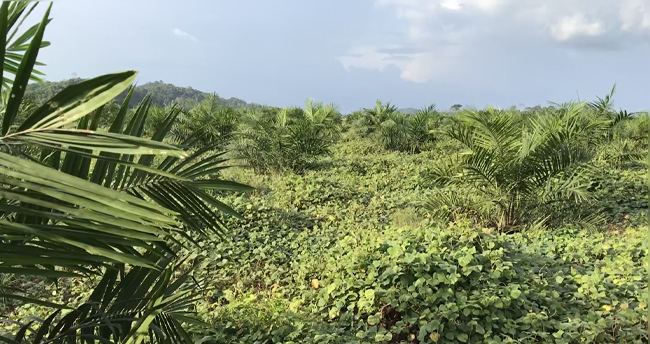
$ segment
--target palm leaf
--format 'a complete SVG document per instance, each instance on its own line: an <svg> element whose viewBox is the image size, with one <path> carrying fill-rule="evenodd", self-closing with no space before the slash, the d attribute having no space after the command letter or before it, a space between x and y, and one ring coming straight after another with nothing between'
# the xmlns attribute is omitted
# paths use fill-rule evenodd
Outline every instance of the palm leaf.
<svg viewBox="0 0 650 344"><path fill-rule="evenodd" d="M3 121L1 135L6 135L17 114L29 80L31 77L34 65L41 45L45 27L46 27L51 6L50 4L30 43L24 56L21 60L20 64L15 73L15 79L10 92L11 95L6 106ZM7 13L1 11L3 15ZM4 17L0 23L4 22Z"/></svg>
<svg viewBox="0 0 650 344"><path fill-rule="evenodd" d="M15 75L29 45L28 43L35 38L42 23L38 23L23 32L16 38L23 23L39 4L39 2L3 1L3 9L0 14L0 36L3 41L1 42L2 56L4 56L3 71ZM2 80L2 90L8 90L12 87L13 80L7 77L7 73L0 73L0 80ZM29 79L38 82L42 81L38 76L44 74L37 70L33 69ZM51 43L41 40L39 48L47 47ZM44 64L35 61L35 65L43 66ZM45 24L49 23L52 19L46 19Z"/></svg>
<svg viewBox="0 0 650 344"><path fill-rule="evenodd" d="M27 339L32 343L64 343L80 341L87 343L139 343L147 337L153 342L168 343L187 343L190 337L182 325L186 322L201 324L192 314L192 304L198 299L204 287L193 283L192 274L198 262L196 259L188 271L176 278L171 278L189 256L174 263L168 257L159 260L155 263L163 268L159 271L139 268L132 269L124 274L122 268L108 269L85 303L63 316L59 316L59 312L55 312L36 328L32 328L32 323L25 324L15 338L4 337L0 340L9 341L23 339ZM156 336L148 336L151 331L156 332ZM28 328L30 334L26 335Z"/></svg>

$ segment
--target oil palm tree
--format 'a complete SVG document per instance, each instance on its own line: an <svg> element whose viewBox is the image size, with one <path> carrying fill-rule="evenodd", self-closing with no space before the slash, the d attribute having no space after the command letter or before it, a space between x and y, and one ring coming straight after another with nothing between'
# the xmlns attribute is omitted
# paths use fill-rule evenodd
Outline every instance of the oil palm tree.
<svg viewBox="0 0 650 344"><path fill-rule="evenodd" d="M367 128L367 135L371 134L380 130L382 123L389 119L390 115L398 112L397 106L391 105L391 102L382 103L382 101L378 99L375 104L375 108L364 108L363 110L364 114L363 118L365 123L364 123Z"/></svg>
<svg viewBox="0 0 650 344"><path fill-rule="evenodd" d="M467 185L484 200L498 209L497 226L503 228L517 226L533 220L545 221L549 215L543 212L545 206L559 202L582 202L590 196L587 190L588 185L579 178L582 165L589 161L593 152L579 137L583 129L578 125L585 103L571 105L567 112L529 117L521 117L516 112L498 110L488 107L486 111L465 110L459 115L454 126L446 133L452 138L462 144L466 149L459 157L454 172L450 172L450 168L439 169L446 172L437 178L449 184ZM439 205L434 194L429 204L434 208ZM473 199L474 204L482 203Z"/></svg>
<svg viewBox="0 0 650 344"><path fill-rule="evenodd" d="M614 140L615 133L615 129L622 123L633 118L633 114L627 112L622 110L618 112L614 110L614 103L613 99L616 92L616 84L614 84L610 92L603 97L604 98L599 97L594 101L588 102L588 106L593 112L595 119L599 120L603 137L606 142L610 142Z"/></svg>
<svg viewBox="0 0 650 344"><path fill-rule="evenodd" d="M200 138L198 142L201 146L219 144L220 147L224 147L231 138L238 124L239 114L236 109L222 104L220 99L217 94L212 94L207 96L186 112L179 124L175 130L178 136L184 139L196 134L201 134Z"/></svg>
<svg viewBox="0 0 650 344"><path fill-rule="evenodd" d="M249 189L243 185L219 179L223 153L204 148L193 152L191 137L180 145L167 144L165 139L180 113L173 108L150 138L143 138L150 101L146 97L127 122L127 111L133 86L107 131L96 130L106 103L128 88L136 76L136 71L119 72L90 79L68 87L41 106L29 110L23 121L16 122L23 103L24 91L33 74L46 25L49 21L50 6L34 31L12 81L4 99L0 137L0 274L37 278L87 278L93 274L101 277L88 300L78 307L55 303L29 295L29 290L1 287L0 298L43 305L57 310L40 324L27 323L11 336L1 335L2 342L71 342L140 343L146 339L152 342L187 342L188 336L181 324L194 321L190 316L197 289L190 269L180 277L174 279L184 247L223 233L222 214L238 215L218 200L213 191ZM12 9L23 5L5 1L0 7L0 31L12 20ZM0 37L6 59L8 42L6 30ZM4 75L6 63L0 71Z"/></svg>
<svg viewBox="0 0 650 344"><path fill-rule="evenodd" d="M247 164L258 172L289 169L299 172L307 168L310 163L319 156L329 153L330 146L338 139L340 131L341 115L333 104L323 105L308 98L304 108L294 107L279 109L248 109L244 111L244 115L231 146L237 158L244 160Z"/></svg>
<svg viewBox="0 0 650 344"><path fill-rule="evenodd" d="M428 143L433 141L435 137L434 130L441 119L435 109L435 103L419 110L414 114L410 115L397 112L392 112L388 114L386 120L381 123L380 131L378 132L379 140L385 149L413 153L419 153Z"/></svg>

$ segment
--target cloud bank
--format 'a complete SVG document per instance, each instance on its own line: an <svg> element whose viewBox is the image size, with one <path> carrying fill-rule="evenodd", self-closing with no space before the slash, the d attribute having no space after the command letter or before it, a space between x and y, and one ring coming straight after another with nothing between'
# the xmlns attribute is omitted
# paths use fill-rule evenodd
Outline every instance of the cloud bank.
<svg viewBox="0 0 650 344"><path fill-rule="evenodd" d="M401 72L401 79L418 83L444 79L450 76L456 75L472 63L472 59L480 58L482 51L515 51L520 47L543 47L547 49L565 49L569 51L622 50L634 45L650 43L650 0L374 0L378 6L393 11L396 16L406 24L406 41L391 43L384 46L360 44L338 59L346 69L355 68L382 70L390 66L397 67Z"/></svg>

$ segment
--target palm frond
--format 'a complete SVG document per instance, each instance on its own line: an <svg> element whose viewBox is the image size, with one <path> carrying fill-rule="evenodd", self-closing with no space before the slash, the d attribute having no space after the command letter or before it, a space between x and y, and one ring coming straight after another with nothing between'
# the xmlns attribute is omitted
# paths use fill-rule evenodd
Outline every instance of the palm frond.
<svg viewBox="0 0 650 344"><path fill-rule="evenodd" d="M140 343L146 339L153 343L186 343L191 340L182 323L201 324L193 315L192 304L199 299L205 285L197 284L192 277L193 270L198 262L195 258L187 257L174 263L168 258L161 258L155 263L161 267L161 271L139 268L135 268L125 271L123 267L108 268L105 273L87 300L64 315L56 311L35 328L32 322L23 325L20 331L12 338L4 337L0 340L18 342L26 340L34 344L45 343L64 343L75 342L94 343L98 341L104 343ZM174 279L174 273L186 262L191 263L190 269Z"/></svg>
<svg viewBox="0 0 650 344"><path fill-rule="evenodd" d="M25 21L39 4L38 2L4 1L0 13L0 36L3 41L0 44L1 49L0 53L4 56L3 69L3 73L0 73L0 80L2 80L2 89L7 90L11 89L14 80L8 76L11 75L16 76L26 52L35 38L39 39L39 48L47 47L51 44L37 37L40 29L49 23L52 19L46 16L46 20L36 24L21 33L20 30ZM33 68L28 78L32 81L41 82L43 73ZM34 60L34 65L41 66L45 65L41 63Z"/></svg>

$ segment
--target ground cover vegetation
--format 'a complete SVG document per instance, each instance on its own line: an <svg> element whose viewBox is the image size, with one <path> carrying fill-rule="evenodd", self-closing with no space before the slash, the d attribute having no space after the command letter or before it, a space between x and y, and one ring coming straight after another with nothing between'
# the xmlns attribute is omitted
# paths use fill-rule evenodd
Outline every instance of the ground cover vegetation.
<svg viewBox="0 0 650 344"><path fill-rule="evenodd" d="M156 87L143 91L133 85L136 71L119 72L45 88L26 85L40 80L38 51L50 44L42 40L50 10L34 27L18 29L37 3L4 1L0 7L0 46L2 50L2 115L0 147L0 342L13 343L568 343L648 343L648 153L650 118L647 113L631 113L614 108L615 86L604 98L525 109L466 108L456 103L451 111L439 111L435 105L403 112L387 101L343 116L336 105L307 100L302 106L281 108L233 104L215 95L191 95L184 101L168 86L162 99Z"/></svg>

